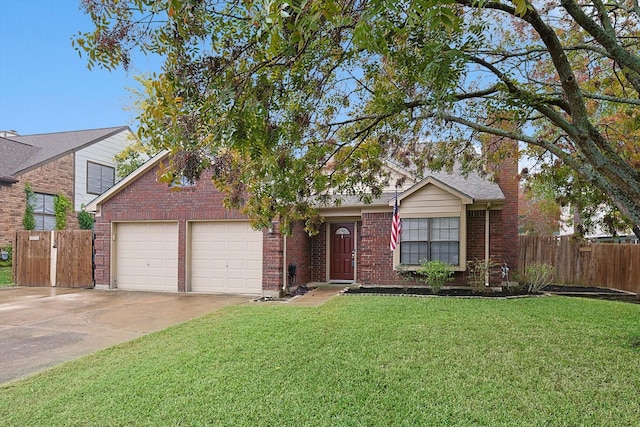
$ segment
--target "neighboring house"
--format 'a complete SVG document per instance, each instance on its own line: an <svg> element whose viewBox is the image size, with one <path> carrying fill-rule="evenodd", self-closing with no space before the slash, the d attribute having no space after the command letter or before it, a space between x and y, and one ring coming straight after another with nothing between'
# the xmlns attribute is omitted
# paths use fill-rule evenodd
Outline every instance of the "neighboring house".
<svg viewBox="0 0 640 427"><path fill-rule="evenodd" d="M22 221L26 205L25 184L29 183L36 195L35 213L37 230L52 230L55 224L55 218L53 208L53 197L58 194L63 194L71 200L76 211L109 188L118 180L115 171L114 156L132 143L133 132L127 127L113 127L100 129L30 135L19 135L12 131L0 131L0 247L11 245L15 231L23 229ZM78 227L74 212L70 213L67 224L70 229Z"/></svg>
<svg viewBox="0 0 640 427"><path fill-rule="evenodd" d="M388 249L394 200L394 189L390 188L370 205L347 199L338 207L321 208L321 214L325 220L316 236L310 237L304 232L302 223L296 223L291 236L281 236L277 221L267 230L255 231L244 214L222 208L223 195L212 186L210 173L204 173L201 180L178 191L157 179L160 164L169 154L162 152L86 206L96 214L95 271L96 288L182 292L233 293L276 296L285 283L290 284L295 270L295 283L326 282L390 285L403 283L396 270L400 263L416 267L421 258L438 257L454 264L457 282L464 283L465 261L490 257L493 261L515 267L518 260L518 189L516 161L507 161L497 170L497 184L475 174L464 177L458 174L434 173L420 180L414 179L408 171L388 165L394 177L409 177L398 193L399 208L403 223L401 242L393 253Z"/></svg>
<svg viewBox="0 0 640 427"><path fill-rule="evenodd" d="M616 236L604 230L602 226L603 212L606 206L599 206L598 212L590 220L595 224L590 231L584 235L585 239L598 243L613 243L640 244L640 241L631 229L621 230L617 230ZM561 209L561 216L559 224L559 236L571 236L575 234L575 229L574 224L581 219L576 217L571 206L566 206Z"/></svg>

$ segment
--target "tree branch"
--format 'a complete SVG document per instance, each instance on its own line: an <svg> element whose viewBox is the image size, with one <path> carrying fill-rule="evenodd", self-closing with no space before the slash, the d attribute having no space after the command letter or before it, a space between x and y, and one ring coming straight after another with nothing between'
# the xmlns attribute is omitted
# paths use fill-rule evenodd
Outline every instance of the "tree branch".
<svg viewBox="0 0 640 427"><path fill-rule="evenodd" d="M607 50L619 65L623 68L629 68L634 73L628 78L639 95L640 93L640 57L632 54L617 43L615 33L611 34L586 15L579 5L573 0L561 0L561 5L573 18L576 22Z"/></svg>

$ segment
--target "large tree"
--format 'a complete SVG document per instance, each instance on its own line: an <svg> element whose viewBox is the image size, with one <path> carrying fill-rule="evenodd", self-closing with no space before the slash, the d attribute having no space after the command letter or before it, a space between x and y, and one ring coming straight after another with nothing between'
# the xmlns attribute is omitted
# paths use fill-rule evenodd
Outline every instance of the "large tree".
<svg viewBox="0 0 640 427"><path fill-rule="evenodd" d="M203 167L214 167L214 181L229 194L228 205L242 205L259 224L279 215L285 222L295 218L311 218L308 229L315 230L315 205L336 193L357 193L370 198L380 192L382 183L378 178L385 157L416 168L450 166L456 159L466 168L478 166L477 144L483 134L492 145L512 139L531 146L537 155L563 164L606 195L633 224L640 224L640 174L630 160L638 146L636 139L624 144L598 119L603 111L636 111L640 103L640 9L637 0L534 2L525 1L417 0L240 1L188 0L82 0L83 6L96 24L96 31L76 36L75 45L88 54L90 66L128 67L133 49L159 54L165 59L163 72L153 79L154 93L141 117L140 135L160 147L174 150L174 167L196 178ZM499 146L487 151L501 155Z"/></svg>

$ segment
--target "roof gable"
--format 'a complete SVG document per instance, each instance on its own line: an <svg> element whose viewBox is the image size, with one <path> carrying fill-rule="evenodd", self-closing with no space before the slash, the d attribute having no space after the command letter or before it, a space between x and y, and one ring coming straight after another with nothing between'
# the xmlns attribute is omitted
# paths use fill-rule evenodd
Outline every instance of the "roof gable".
<svg viewBox="0 0 640 427"><path fill-rule="evenodd" d="M167 158L170 152L168 150L164 150L153 157L139 167L106 191L106 192L97 197L85 206L85 210L89 212L95 212L97 216L100 216L100 207L110 199L134 182L143 175L162 161Z"/></svg>
<svg viewBox="0 0 640 427"><path fill-rule="evenodd" d="M96 143L118 133L129 130L127 126L87 130L7 137L2 139L6 141L6 146L11 145L11 155L4 160L3 168L13 176L23 173L36 167ZM25 146L30 148L26 150Z"/></svg>
<svg viewBox="0 0 640 427"><path fill-rule="evenodd" d="M401 204L402 200L407 198L413 195L429 185L432 185L460 199L463 204L469 204L473 203L473 198L457 189L450 186L433 177L429 176L402 193L398 196L398 203ZM391 205L392 201L389 202Z"/></svg>

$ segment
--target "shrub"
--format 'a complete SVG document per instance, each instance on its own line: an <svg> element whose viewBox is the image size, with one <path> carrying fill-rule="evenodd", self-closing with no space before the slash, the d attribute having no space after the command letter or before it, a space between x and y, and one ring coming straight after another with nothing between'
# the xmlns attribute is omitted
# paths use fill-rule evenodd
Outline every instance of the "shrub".
<svg viewBox="0 0 640 427"><path fill-rule="evenodd" d="M439 260L430 260L432 261L422 260L420 266L417 270L418 278L419 281L426 282L432 289L434 293L438 293L444 285L452 279L453 273L450 265Z"/></svg>
<svg viewBox="0 0 640 427"><path fill-rule="evenodd" d="M497 267L499 264L490 259L488 260L481 260L477 259L472 261L467 261L468 283L474 292L485 292L487 289L487 280L491 269Z"/></svg>
<svg viewBox="0 0 640 427"><path fill-rule="evenodd" d="M540 291L550 284L551 284L555 272L555 268L549 264L537 263L532 263L526 267L522 276L523 282L527 285L529 293L535 293Z"/></svg>
<svg viewBox="0 0 640 427"><path fill-rule="evenodd" d="M55 225L55 230L64 230L66 227L67 217L67 213L72 206L71 202L64 194L59 194L54 197L54 203Z"/></svg>
<svg viewBox="0 0 640 427"><path fill-rule="evenodd" d="M23 218L23 225L25 230L35 230L36 226L35 217L35 210L36 196L29 183L27 181L24 188L26 199L26 203L25 210Z"/></svg>
<svg viewBox="0 0 640 427"><path fill-rule="evenodd" d="M95 220L91 214L84 209L84 205L82 205L81 210L77 215L77 219L79 224L80 229L85 230L89 230L93 229L94 224Z"/></svg>

